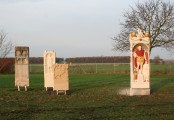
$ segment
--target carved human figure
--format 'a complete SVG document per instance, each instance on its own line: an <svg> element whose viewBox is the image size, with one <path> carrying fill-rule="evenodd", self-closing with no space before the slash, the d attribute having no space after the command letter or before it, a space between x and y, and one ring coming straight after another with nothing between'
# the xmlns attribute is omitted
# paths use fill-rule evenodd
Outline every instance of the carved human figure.
<svg viewBox="0 0 174 120"><path fill-rule="evenodd" d="M142 38L143 37L143 33L141 29L139 27L137 31L138 33L137 37Z"/></svg>
<svg viewBox="0 0 174 120"><path fill-rule="evenodd" d="M141 47L143 46L139 45L138 46L134 53L134 61L135 67L137 71L138 74L140 72L142 74L143 67L144 63L147 63L147 58L146 57L145 50Z"/></svg>
<svg viewBox="0 0 174 120"><path fill-rule="evenodd" d="M22 56L27 57L28 55L27 51L25 49L22 53Z"/></svg>
<svg viewBox="0 0 174 120"><path fill-rule="evenodd" d="M16 56L21 56L21 51L17 50L16 52Z"/></svg>
<svg viewBox="0 0 174 120"><path fill-rule="evenodd" d="M54 61L53 60L52 53L47 53L46 58L46 65L45 63L46 67L46 73L51 73L52 72L51 69Z"/></svg>

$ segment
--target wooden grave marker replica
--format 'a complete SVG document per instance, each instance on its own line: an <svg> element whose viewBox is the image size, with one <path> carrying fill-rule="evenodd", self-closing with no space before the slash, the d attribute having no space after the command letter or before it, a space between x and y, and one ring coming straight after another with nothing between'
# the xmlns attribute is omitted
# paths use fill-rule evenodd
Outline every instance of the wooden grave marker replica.
<svg viewBox="0 0 174 120"><path fill-rule="evenodd" d="M56 90L58 95L59 91L64 91L65 95L66 93L66 91L69 90L69 83L68 68L68 64L54 64L53 66L54 80L54 85L53 90Z"/></svg>
<svg viewBox="0 0 174 120"><path fill-rule="evenodd" d="M130 89L130 96L137 95L150 95L150 62L149 58L150 46L150 37L149 33L145 33L145 35L142 34L144 33L140 30L142 29L138 29L138 33L133 32L129 35L130 45L130 78L131 76L130 84L131 88Z"/></svg>
<svg viewBox="0 0 174 120"><path fill-rule="evenodd" d="M56 57L56 53L53 51L45 51L44 54L44 86L46 89L47 92L47 88L50 87L54 87L54 79L53 74L54 76L52 68L53 66L53 64L55 64Z"/></svg>
<svg viewBox="0 0 174 120"><path fill-rule="evenodd" d="M55 63L56 57L56 53L53 51L45 51L44 54L44 87L46 88L46 92L48 87L53 87L53 90L56 90L58 95L59 91L64 91L65 95L66 93L66 91L69 90L69 83L68 68L68 64L57 64Z"/></svg>
<svg viewBox="0 0 174 120"><path fill-rule="evenodd" d="M20 87L25 87L25 91L27 91L27 86L29 86L29 47L16 46L15 49L15 86L19 87L18 88L18 91L20 91Z"/></svg>

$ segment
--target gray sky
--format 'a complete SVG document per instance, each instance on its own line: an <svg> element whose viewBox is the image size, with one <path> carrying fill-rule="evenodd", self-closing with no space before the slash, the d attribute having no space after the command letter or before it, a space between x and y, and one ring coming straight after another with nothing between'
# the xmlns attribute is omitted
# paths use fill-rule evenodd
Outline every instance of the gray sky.
<svg viewBox="0 0 174 120"><path fill-rule="evenodd" d="M119 53L112 51L112 46L113 40L111 39L115 34L119 32L119 24L122 20L122 13L129 8L130 4L132 6L139 0L0 0L0 29L2 29L8 33L8 39L14 42L18 46L30 46L30 56L43 56L43 52L46 50L52 50L56 51L58 57L71 57L94 56L106 56L129 55L129 52L125 53ZM174 58L174 55L161 49L157 49L152 51L151 58L157 55L163 58Z"/></svg>

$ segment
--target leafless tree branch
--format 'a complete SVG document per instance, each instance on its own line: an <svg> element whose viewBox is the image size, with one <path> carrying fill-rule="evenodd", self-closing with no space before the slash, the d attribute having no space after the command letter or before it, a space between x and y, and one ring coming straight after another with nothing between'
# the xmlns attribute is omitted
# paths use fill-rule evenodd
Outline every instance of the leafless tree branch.
<svg viewBox="0 0 174 120"><path fill-rule="evenodd" d="M162 47L166 49L173 49L174 47L174 5L169 2L171 1L167 2L162 0L148 0L143 3L140 3L138 2L135 7L129 7L131 8L124 13L123 12L123 16L125 20L125 21L119 24L122 26L122 29L119 34L118 34L113 38L114 42L113 46L114 50L119 51L125 51L129 50L129 45L130 45L128 37L130 33L136 31L137 28L141 28L144 32L149 32L149 33L151 36L151 49L157 47Z"/></svg>
<svg viewBox="0 0 174 120"><path fill-rule="evenodd" d="M11 51L13 47L13 46L12 42L7 40L7 34L2 31L0 31L0 72L2 72L5 67L8 66L9 62L9 60L5 58Z"/></svg>
<svg viewBox="0 0 174 120"><path fill-rule="evenodd" d="M9 54L13 47L13 46L12 42L7 40L7 34L2 31L0 31L0 58L4 58L5 57Z"/></svg>

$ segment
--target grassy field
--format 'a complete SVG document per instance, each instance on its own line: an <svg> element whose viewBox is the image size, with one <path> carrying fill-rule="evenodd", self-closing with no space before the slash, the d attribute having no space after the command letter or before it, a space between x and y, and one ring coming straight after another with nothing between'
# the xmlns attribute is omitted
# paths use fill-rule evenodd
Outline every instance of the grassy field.
<svg viewBox="0 0 174 120"><path fill-rule="evenodd" d="M77 63L79 64L73 64L69 65L69 73L72 74L81 74L98 73L129 73L130 69L130 64L126 63L93 63L81 64ZM174 73L174 64L164 63L166 64L151 64L151 73L164 73L162 74L170 73ZM30 67L30 72L33 73L43 73L43 65L41 64L31 64Z"/></svg>
<svg viewBox="0 0 174 120"><path fill-rule="evenodd" d="M174 120L174 75L151 75L151 92L152 92L150 96L122 96L117 94L118 90L129 87L129 75L113 74L70 74L70 91L68 91L68 95L56 95L56 93L50 89L46 92L43 86L43 74L30 74L30 86L27 92L23 91L18 92L14 85L14 75L13 74L9 75L0 75L0 119L4 120L15 119L22 120L26 119L31 120L44 120L51 119L49 120L80 119L94 120L109 119L114 120L118 119L123 120L157 120L155 119L164 120Z"/></svg>

